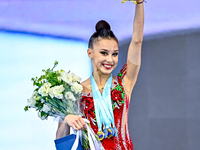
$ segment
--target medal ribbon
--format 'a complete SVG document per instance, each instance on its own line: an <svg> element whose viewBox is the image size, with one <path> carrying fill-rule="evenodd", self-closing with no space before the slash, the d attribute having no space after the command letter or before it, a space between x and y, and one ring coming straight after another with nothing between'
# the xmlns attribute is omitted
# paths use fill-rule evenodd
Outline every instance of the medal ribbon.
<svg viewBox="0 0 200 150"><path fill-rule="evenodd" d="M112 74L111 74L106 83L103 92L101 96L101 94L94 78L92 74L90 78L91 81L92 91L94 103L95 109L96 118L97 122L98 130L101 131L102 131L102 125L104 125L103 129L106 129L111 128L111 122L116 132L116 130L114 120L113 111L111 101L111 94L112 78Z"/></svg>

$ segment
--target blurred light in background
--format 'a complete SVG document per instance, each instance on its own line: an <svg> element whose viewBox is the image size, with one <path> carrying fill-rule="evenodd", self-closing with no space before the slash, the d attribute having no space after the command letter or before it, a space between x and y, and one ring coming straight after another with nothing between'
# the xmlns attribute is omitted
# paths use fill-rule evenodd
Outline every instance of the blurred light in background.
<svg viewBox="0 0 200 150"><path fill-rule="evenodd" d="M35 110L30 110L26 113L23 109L26 104L27 98L31 97L33 89L31 78L42 74L42 69L52 68L56 59L59 63L56 69L63 69L66 71L70 70L80 76L84 80L90 75L91 69L90 61L87 55L87 43L80 41L42 36L38 36L29 34L24 34L8 32L0 32L0 96L1 94L0 103L0 140L1 150L54 150L54 141L58 123L49 118L46 122L39 119Z"/></svg>

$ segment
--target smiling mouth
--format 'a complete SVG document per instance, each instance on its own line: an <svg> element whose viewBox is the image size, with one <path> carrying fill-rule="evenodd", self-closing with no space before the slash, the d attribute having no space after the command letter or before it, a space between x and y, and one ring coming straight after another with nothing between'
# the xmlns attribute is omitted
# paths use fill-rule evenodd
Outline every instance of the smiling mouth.
<svg viewBox="0 0 200 150"><path fill-rule="evenodd" d="M113 65L107 64L103 64L103 67L106 69L111 69Z"/></svg>

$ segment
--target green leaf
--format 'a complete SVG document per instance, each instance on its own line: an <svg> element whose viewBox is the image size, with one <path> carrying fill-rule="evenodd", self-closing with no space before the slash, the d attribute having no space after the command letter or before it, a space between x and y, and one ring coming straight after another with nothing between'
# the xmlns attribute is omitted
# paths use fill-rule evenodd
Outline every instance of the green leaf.
<svg viewBox="0 0 200 150"><path fill-rule="evenodd" d="M57 65L58 63L58 61L56 61L55 60L54 65Z"/></svg>
<svg viewBox="0 0 200 150"><path fill-rule="evenodd" d="M41 99L40 95L39 97L38 95L36 98L37 101L40 101Z"/></svg>
<svg viewBox="0 0 200 150"><path fill-rule="evenodd" d="M24 110L27 111L28 111L29 106L25 106Z"/></svg>
<svg viewBox="0 0 200 150"><path fill-rule="evenodd" d="M43 107L43 103L40 102L42 101L36 101L36 102L35 106L39 108L42 108Z"/></svg>
<svg viewBox="0 0 200 150"><path fill-rule="evenodd" d="M48 114L43 111L41 113L41 117L45 116L43 117L47 118L48 116Z"/></svg>
<svg viewBox="0 0 200 150"><path fill-rule="evenodd" d="M38 88L37 88L33 91L38 91L40 89Z"/></svg>

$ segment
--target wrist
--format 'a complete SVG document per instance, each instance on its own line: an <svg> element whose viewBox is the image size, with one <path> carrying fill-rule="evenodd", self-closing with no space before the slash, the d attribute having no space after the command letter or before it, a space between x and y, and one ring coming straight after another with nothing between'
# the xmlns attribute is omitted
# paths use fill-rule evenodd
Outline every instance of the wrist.
<svg viewBox="0 0 200 150"><path fill-rule="evenodd" d="M146 1L144 0L122 0L122 4L123 3L126 1L131 1L135 4L141 4L145 2L146 4Z"/></svg>
<svg viewBox="0 0 200 150"><path fill-rule="evenodd" d="M136 4L141 4L145 2L146 4L146 1L144 0L137 0L133 2Z"/></svg>

